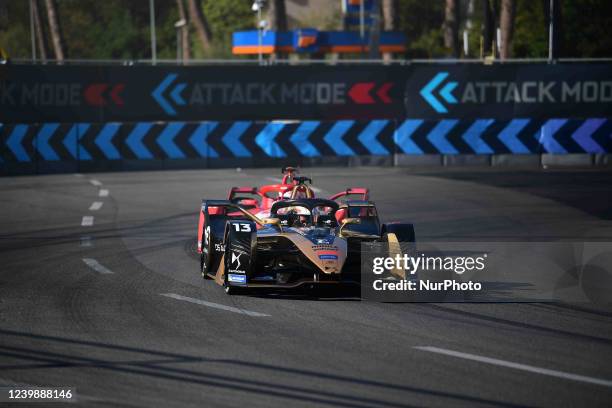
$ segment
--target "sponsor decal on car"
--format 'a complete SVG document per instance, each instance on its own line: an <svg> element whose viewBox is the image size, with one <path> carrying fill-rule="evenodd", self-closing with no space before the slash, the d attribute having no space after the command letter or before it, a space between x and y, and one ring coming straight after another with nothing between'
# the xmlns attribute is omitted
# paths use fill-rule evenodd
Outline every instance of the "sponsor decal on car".
<svg viewBox="0 0 612 408"><path fill-rule="evenodd" d="M236 264L235 268L237 269L240 268L241 263L240 262L240 253L232 251L231 258L231 263L232 265Z"/></svg>
<svg viewBox="0 0 612 408"><path fill-rule="evenodd" d="M227 270L230 273L245 274L246 272L245 270L239 269L241 266L240 256L244 253L233 251L231 253L231 263L232 269Z"/></svg>
<svg viewBox="0 0 612 408"><path fill-rule="evenodd" d="M238 274L230 274L232 273L228 274L228 281L230 282L237 283L241 283L246 284L246 275Z"/></svg>
<svg viewBox="0 0 612 408"><path fill-rule="evenodd" d="M313 245L312 248L313 251L337 251L338 249L338 247L334 245L324 244L320 244L322 245Z"/></svg>
<svg viewBox="0 0 612 408"><path fill-rule="evenodd" d="M271 281L275 280L275 277L270 275L263 275L265 276L261 276L252 278L253 281Z"/></svg>
<svg viewBox="0 0 612 408"><path fill-rule="evenodd" d="M322 254L324 255L319 255L319 259L324 260L337 260L338 258L338 256L334 254Z"/></svg>

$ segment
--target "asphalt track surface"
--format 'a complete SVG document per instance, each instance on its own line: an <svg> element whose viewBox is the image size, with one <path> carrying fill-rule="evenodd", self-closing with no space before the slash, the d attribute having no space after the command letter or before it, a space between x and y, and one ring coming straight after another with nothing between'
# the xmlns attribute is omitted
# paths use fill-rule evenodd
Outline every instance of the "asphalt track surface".
<svg viewBox="0 0 612 408"><path fill-rule="evenodd" d="M230 297L211 281L201 280L194 251L197 212L201 198L224 198L230 185L266 184L279 175L278 169L214 170L54 175L0 179L0 385L75 386L79 405L141 407L376 407L387 408L453 406L612 406L612 311L606 307L557 304L390 304L363 302L351 296L270 293ZM414 220L418 239L583 239L612 240L612 172L577 171L412 170L384 168L348 168L307 170L322 191L331 193L350 185L369 187L384 219Z"/></svg>

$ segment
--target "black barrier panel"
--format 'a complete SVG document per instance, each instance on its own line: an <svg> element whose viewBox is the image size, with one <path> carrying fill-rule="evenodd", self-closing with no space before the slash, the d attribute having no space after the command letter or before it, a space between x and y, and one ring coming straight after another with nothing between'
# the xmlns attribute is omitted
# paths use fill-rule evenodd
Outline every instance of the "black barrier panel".
<svg viewBox="0 0 612 408"><path fill-rule="evenodd" d="M281 66L263 67L241 66L167 67L151 66L51 66L7 65L0 67L0 123L146 121L255 120L288 119L398 118L404 115L403 96L405 78L410 68L375 66L307 66L293 67Z"/></svg>
<svg viewBox="0 0 612 408"><path fill-rule="evenodd" d="M210 66L188 67L148 66L75 66L11 65L0 66L0 123L96 122L215 121L301 120L440 119L448 118L509 120L514 119L583 118L612 117L612 64L508 64L487 66L478 64L449 64L393 66Z"/></svg>
<svg viewBox="0 0 612 408"><path fill-rule="evenodd" d="M405 112L408 117L433 119L449 117L454 118L488 118L503 119L526 118L534 119L551 118L611 117L612 112L612 64L564 64L560 65L528 64L487 65L466 64L464 65L430 65L414 68L407 79L405 90Z"/></svg>

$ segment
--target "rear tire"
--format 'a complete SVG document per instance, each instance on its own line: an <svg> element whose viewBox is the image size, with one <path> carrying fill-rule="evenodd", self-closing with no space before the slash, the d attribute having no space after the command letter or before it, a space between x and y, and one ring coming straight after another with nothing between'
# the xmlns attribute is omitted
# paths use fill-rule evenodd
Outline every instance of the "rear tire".
<svg viewBox="0 0 612 408"><path fill-rule="evenodd" d="M200 255L200 271L203 279L211 279L208 275L211 266L212 250L212 240L210 226L207 226L202 235L203 241L202 248L202 252ZM206 254L208 254L208 259L205 258Z"/></svg>
<svg viewBox="0 0 612 408"><path fill-rule="evenodd" d="M204 255L203 252L200 256L200 269L201 275L203 279L208 280L212 279L207 273L204 269L204 264L205 266L204 259Z"/></svg>

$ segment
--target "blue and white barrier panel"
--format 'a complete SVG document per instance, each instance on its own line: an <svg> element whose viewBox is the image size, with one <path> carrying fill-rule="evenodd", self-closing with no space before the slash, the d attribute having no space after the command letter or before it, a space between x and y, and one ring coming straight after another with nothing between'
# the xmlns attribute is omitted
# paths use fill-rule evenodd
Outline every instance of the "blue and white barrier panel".
<svg viewBox="0 0 612 408"><path fill-rule="evenodd" d="M449 119L427 120L414 118L401 121L385 120L358 121L348 120L339 121L265 122L238 121L234 122L203 122L76 123L0 124L0 166L4 163L71 161L93 161L218 158L311 158L315 157L406 154L413 155L440 154L523 154L612 153L612 120L605 118L574 119L558 118L535 120L520 118L509 120L480 119L474 120Z"/></svg>

